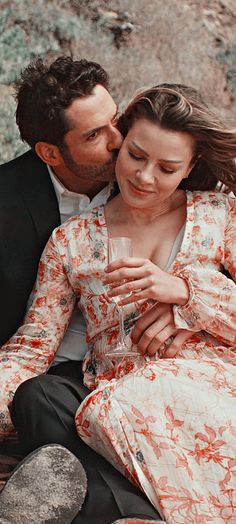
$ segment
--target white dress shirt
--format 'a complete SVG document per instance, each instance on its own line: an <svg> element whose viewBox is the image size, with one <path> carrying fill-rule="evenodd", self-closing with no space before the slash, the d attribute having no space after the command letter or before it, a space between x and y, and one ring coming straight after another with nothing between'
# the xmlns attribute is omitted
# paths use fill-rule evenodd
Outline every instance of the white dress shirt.
<svg viewBox="0 0 236 524"><path fill-rule="evenodd" d="M54 188L58 202L61 220L61 223L63 223L72 216L101 205L105 204L112 194L115 185L111 182L104 188L91 200L87 195L75 193L67 190L54 174L51 168L47 165ZM83 359L87 350L86 335L86 326L81 312L79 309L79 304L77 304L66 332L58 350L52 365L55 365L70 360L74 360L78 361ZM28 307L31 303L31 296L28 302Z"/></svg>

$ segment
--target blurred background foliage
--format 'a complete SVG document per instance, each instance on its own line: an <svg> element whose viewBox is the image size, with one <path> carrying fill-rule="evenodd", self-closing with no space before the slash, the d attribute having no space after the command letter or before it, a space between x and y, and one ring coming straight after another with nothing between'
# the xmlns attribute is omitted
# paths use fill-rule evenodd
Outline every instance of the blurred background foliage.
<svg viewBox="0 0 236 524"><path fill-rule="evenodd" d="M176 0L112 0L14 0L8 1L0 0L0 164L16 156L27 148L20 140L15 122L14 82L28 63L38 55L53 59L62 54L72 54L75 58L83 57L100 62L108 71L111 77L112 93L122 108L134 92L141 87L165 81L187 83L199 88L211 104L215 105L223 115L233 120L236 116L236 48L235 25L236 20L234 0Z"/></svg>

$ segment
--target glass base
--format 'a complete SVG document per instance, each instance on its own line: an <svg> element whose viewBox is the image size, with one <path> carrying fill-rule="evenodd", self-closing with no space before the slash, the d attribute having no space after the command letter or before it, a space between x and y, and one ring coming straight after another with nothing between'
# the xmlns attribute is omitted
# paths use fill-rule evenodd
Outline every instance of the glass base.
<svg viewBox="0 0 236 524"><path fill-rule="evenodd" d="M105 351L105 355L108 357L115 358L120 358L128 356L133 357L139 357L143 356L142 354L135 349L132 350L132 349L124 345L120 344L119 345L115 347L111 347L110 349Z"/></svg>

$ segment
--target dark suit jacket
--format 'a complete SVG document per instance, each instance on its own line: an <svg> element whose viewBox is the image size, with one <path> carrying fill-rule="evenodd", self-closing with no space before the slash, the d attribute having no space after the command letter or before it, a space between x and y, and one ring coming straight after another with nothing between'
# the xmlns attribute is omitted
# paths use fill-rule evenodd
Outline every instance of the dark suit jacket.
<svg viewBox="0 0 236 524"><path fill-rule="evenodd" d="M60 224L60 216L55 192L46 166L33 151L29 151L14 160L0 166L0 346L16 331L24 318L27 301L35 281L39 259L46 243L53 229Z"/></svg>

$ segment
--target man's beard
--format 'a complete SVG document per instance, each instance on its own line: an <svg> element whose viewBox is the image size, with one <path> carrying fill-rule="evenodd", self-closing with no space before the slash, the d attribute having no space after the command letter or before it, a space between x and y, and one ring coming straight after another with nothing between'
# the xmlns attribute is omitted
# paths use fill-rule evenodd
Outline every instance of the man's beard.
<svg viewBox="0 0 236 524"><path fill-rule="evenodd" d="M60 152L66 167L75 175L84 180L97 182L102 181L107 182L115 180L115 165L117 157L118 151L113 151L111 158L109 161L102 165L85 165L76 163L73 159L68 149L64 146L60 148Z"/></svg>

